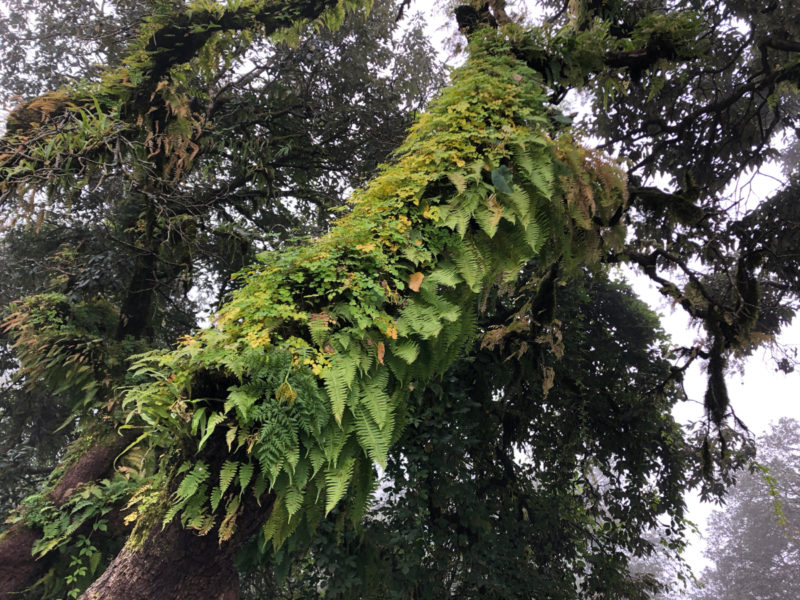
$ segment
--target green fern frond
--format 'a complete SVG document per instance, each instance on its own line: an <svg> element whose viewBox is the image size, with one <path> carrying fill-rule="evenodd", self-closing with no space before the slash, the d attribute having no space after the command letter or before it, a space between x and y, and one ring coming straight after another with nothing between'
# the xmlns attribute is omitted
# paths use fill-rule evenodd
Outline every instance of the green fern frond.
<svg viewBox="0 0 800 600"><path fill-rule="evenodd" d="M232 460L226 460L220 470L219 476L220 482L219 484L220 494L224 494L229 487L235 476L239 467L239 463Z"/></svg>
<svg viewBox="0 0 800 600"><path fill-rule="evenodd" d="M363 386L360 395L360 406L367 410L380 429L383 429L392 410L391 400L385 390L389 376L388 371L382 370L375 375L373 379Z"/></svg>
<svg viewBox="0 0 800 600"><path fill-rule="evenodd" d="M426 280L449 288L453 288L460 284L463 280L459 274L456 266L449 262L444 261L440 261L432 273L427 276Z"/></svg>
<svg viewBox="0 0 800 600"><path fill-rule="evenodd" d="M471 240L464 240L457 254L455 255L454 260L461 276L472 291L478 293L482 288L484 272L482 264L482 260L474 244Z"/></svg>
<svg viewBox="0 0 800 600"><path fill-rule="evenodd" d="M201 450L213 433L216 427L225 420L225 416L222 413L214 412L208 418L203 435L198 444L198 450Z"/></svg>
<svg viewBox="0 0 800 600"><path fill-rule="evenodd" d="M284 500L287 510L290 520L296 513L298 513L302 507L305 493L303 489L293 486L286 490Z"/></svg>
<svg viewBox="0 0 800 600"><path fill-rule="evenodd" d="M323 376L326 390L330 400L333 415L337 422L341 422L342 417L347 401L349 394L350 388L355 376L356 366L355 362L349 355L338 355L332 359L330 368L326 370Z"/></svg>
<svg viewBox="0 0 800 600"><path fill-rule="evenodd" d="M361 407L358 407L355 412L355 425L357 438L361 446L367 453L370 459L375 462L384 467L392 435L393 427L393 421L391 412L387 412L384 418L384 427L382 428L372 417L368 411Z"/></svg>
<svg viewBox="0 0 800 600"><path fill-rule="evenodd" d="M215 486L212 490L210 494L210 504L212 513L216 511L218 507L223 494L222 490L219 486Z"/></svg>
<svg viewBox="0 0 800 600"><path fill-rule="evenodd" d="M506 196L510 201L514 211L518 218L518 222L524 226L530 221L531 205L531 198L525 187L516 185L512 193Z"/></svg>
<svg viewBox="0 0 800 600"><path fill-rule="evenodd" d="M344 461L337 467L328 468L325 475L326 487L326 497L325 514L327 515L335 506L344 495L351 480L355 464L355 459L351 458Z"/></svg>
<svg viewBox="0 0 800 600"><path fill-rule="evenodd" d="M186 500L192 497L197 491L199 487L209 476L209 470L207 464L201 460L194 464L193 469L186 474L175 492L174 496L179 500Z"/></svg>
<svg viewBox="0 0 800 600"><path fill-rule="evenodd" d="M420 351L419 344L411 340L408 339L390 344L390 349L393 355L398 357L403 360L406 364L410 365L414 363Z"/></svg>
<svg viewBox="0 0 800 600"><path fill-rule="evenodd" d="M253 463L242 463L239 469L239 480L240 494L244 492L249 484L252 478L255 468Z"/></svg>

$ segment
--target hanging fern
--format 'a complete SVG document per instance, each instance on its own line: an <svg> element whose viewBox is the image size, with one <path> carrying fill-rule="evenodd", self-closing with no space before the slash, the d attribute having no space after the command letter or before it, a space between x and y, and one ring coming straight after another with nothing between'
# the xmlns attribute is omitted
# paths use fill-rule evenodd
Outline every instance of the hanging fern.
<svg viewBox="0 0 800 600"><path fill-rule="evenodd" d="M453 74L453 83L411 129L408 139L369 186L353 193L353 210L325 236L311 244L260 256L260 263L239 274L240 288L217 315L215 327L187 339L172 353L142 357L135 369L153 373L152 382L129 390L124 405L148 427L145 438L154 446L170 447L176 438L200 453L227 448L230 455L212 481L220 480L208 496L207 467L201 461L173 476L174 503L166 518L178 516L205 532L218 514L220 539L232 536L244 493L274 493L274 503L262 533L276 548L303 524L309 527L338 504L352 486L350 512L354 518L363 511L374 483L373 463L383 464L402 427L409 390L444 372L474 331L476 306L493 285L515 277L521 265L535 256L542 274L557 262L566 273L585 260L591 260L625 235L620 226L602 227L625 199L623 174L608 161L553 130L545 93L537 75L509 53L506 41L487 33L484 39L474 42L469 62ZM219 400L192 398L192 386L210 373L223 373L234 381ZM181 403L194 411L190 419L167 417Z"/></svg>

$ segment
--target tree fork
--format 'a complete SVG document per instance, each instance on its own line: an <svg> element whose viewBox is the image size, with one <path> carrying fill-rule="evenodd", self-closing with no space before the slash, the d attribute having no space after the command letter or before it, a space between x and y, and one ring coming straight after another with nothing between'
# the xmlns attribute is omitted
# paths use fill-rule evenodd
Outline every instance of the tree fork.
<svg viewBox="0 0 800 600"><path fill-rule="evenodd" d="M11 600L43 574L51 563L47 558L37 559L32 553L33 546L41 536L40 532L20 521L3 533L0 539L0 600ZM56 506L62 506L80 485L99 479L109 472L113 465L114 460L132 440L130 435L121 436L114 434L107 436L80 455L61 477L48 495Z"/></svg>

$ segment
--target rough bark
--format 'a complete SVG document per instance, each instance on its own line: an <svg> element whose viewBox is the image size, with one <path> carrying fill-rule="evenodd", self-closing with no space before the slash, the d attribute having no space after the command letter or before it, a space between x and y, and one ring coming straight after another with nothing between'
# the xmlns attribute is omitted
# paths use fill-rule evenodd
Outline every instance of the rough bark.
<svg viewBox="0 0 800 600"><path fill-rule="evenodd" d="M203 537L181 527L176 519L162 530L160 523L154 526L142 544L135 548L126 545L98 579L80 596L80 600L237 600L239 592L239 581L234 562L236 552L268 517L275 498L271 495L263 498L260 508L251 496L237 522L238 528L231 540L220 544L214 532Z"/></svg>
<svg viewBox="0 0 800 600"><path fill-rule="evenodd" d="M158 284L155 274L157 260L154 252L148 252L138 258L127 294L121 308L117 337L121 339L127 336L137 338L142 337L147 338L152 337L152 319L154 311L153 307L156 288Z"/></svg>
<svg viewBox="0 0 800 600"><path fill-rule="evenodd" d="M18 592L24 589L34 581L37 575L41 574L46 566L46 561L34 559L31 553L33 545L39 537L39 533L24 524L16 524L4 533L0 541L0 600L12 600Z"/></svg>
<svg viewBox="0 0 800 600"><path fill-rule="evenodd" d="M40 536L40 532L19 522L0 536L0 600L11 600L43 574L49 566L49 560L35 558L32 554L33 545ZM113 435L84 453L69 467L50 493L50 497L56 505L61 505L68 499L77 487L84 483L98 479L107 473L112 467L114 459L130 442L130 438Z"/></svg>

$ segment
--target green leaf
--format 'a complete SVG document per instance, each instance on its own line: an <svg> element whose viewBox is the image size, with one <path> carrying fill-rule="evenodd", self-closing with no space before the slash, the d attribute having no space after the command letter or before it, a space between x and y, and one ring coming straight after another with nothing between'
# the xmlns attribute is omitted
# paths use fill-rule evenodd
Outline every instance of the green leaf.
<svg viewBox="0 0 800 600"><path fill-rule="evenodd" d="M221 423L225 420L225 416L221 413L215 412L209 417L207 424L206 425L204 434L198 444L198 451L201 450L207 441L213 433L217 425Z"/></svg>
<svg viewBox="0 0 800 600"><path fill-rule="evenodd" d="M416 359L419 354L419 345L415 342L411 340L404 340L404 341L393 343L391 346L392 353L400 358L408 364L412 364Z"/></svg>
<svg viewBox="0 0 800 600"><path fill-rule="evenodd" d="M499 166L501 167L496 168L491 171L491 177L492 183L496 190L505 194L511 194L513 190L509 184L512 178L512 172L504 165Z"/></svg>
<svg viewBox="0 0 800 600"><path fill-rule="evenodd" d="M226 460L223 465L220 471L220 481L219 488L222 495L227 490L236 475L239 466L238 462L231 460Z"/></svg>
<svg viewBox="0 0 800 600"><path fill-rule="evenodd" d="M245 463L240 466L239 472L239 484L241 492L239 493L243 493L250 482L254 472L254 467L253 463Z"/></svg>

